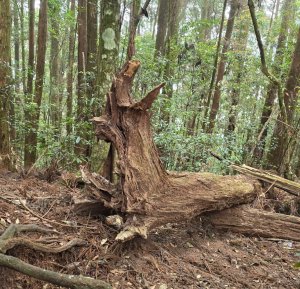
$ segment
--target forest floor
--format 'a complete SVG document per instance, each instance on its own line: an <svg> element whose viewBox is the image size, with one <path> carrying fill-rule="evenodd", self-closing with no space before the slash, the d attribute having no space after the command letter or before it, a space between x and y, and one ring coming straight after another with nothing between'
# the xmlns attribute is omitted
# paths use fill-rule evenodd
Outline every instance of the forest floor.
<svg viewBox="0 0 300 289"><path fill-rule="evenodd" d="M139 239L130 242L125 245L115 243L114 238L117 233L114 229L106 225L101 217L81 216L75 215L73 211L73 199L84 194L84 189L68 186L60 179L50 183L35 177L22 178L15 174L3 172L0 176L0 232L10 223L28 224L32 223L53 228L62 233L54 238L57 245L61 245L75 238L81 238L87 242L86 246L74 247L67 251L57 254L44 253L19 246L7 252L8 253L34 265L67 274L81 274L101 279L108 282L115 288L147 288L151 289L208 288L218 289L223 288L250 288L261 289L300 288L300 271L292 267L297 260L296 251L300 251L300 243L282 240L275 240L237 235L229 232L218 232L208 226L204 226L200 217L190 223L164 226L157 231L152 232L147 241ZM7 289L27 288L34 289L50 289L59 287L36 280L6 268L0 267L0 288ZM36 233L30 234L30 238L49 238Z"/></svg>

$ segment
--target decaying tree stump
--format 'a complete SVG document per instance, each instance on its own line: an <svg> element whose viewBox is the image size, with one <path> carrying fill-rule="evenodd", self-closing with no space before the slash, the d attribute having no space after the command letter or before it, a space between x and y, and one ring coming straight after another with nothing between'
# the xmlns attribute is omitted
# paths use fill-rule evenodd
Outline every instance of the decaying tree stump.
<svg viewBox="0 0 300 289"><path fill-rule="evenodd" d="M283 233L286 237L296 240L300 239L300 231L297 217L288 218L279 214L268 214L257 210L251 211L240 208L229 210L223 210L231 207L252 202L261 188L257 180L242 176L219 176L208 173L196 173L174 174L168 172L164 169L152 137L150 118L148 111L155 100L164 84L160 84L151 91L141 101L135 101L132 97L130 91L134 77L140 65L139 61L133 60L127 62L114 80L107 96L106 110L103 116L93 118L96 136L100 139L110 142L117 152L117 169L119 177L117 183L113 184L98 174L92 174L82 167L83 179L99 190L94 194L103 206L118 212L122 212L126 219L125 223L121 222L118 226L122 228L115 240L126 241L138 236L146 238L149 230L167 223L176 223L188 220L206 212L216 212L211 217L212 224L219 228L230 227L236 231L277 238L283 237L282 231L272 229L266 234L266 225L261 218L276 219L281 224L294 224L297 219L295 227L287 226L293 230L293 234ZM223 222L217 222L221 218ZM110 171L107 175L112 175ZM245 229L241 229L244 225Z"/></svg>
<svg viewBox="0 0 300 289"><path fill-rule="evenodd" d="M150 117L148 112L164 84L158 85L141 100L136 102L132 97L130 92L133 79L140 65L139 60L128 61L116 76L107 97L106 111L103 116L93 118L96 136L100 139L112 143L117 152L117 168L119 175L118 183L112 188L113 184L109 184L109 190L102 184L101 177L96 178L99 182L95 185L95 175L89 177L94 185L100 189L102 198L106 206L127 213L127 218L123 230L117 235L117 240L125 241L139 235L146 238L148 230L167 223L185 221L205 212L221 210L235 205L252 202L256 196L255 182L241 176L219 176L208 173L197 173L175 174L168 173L163 167L153 140L150 122Z"/></svg>

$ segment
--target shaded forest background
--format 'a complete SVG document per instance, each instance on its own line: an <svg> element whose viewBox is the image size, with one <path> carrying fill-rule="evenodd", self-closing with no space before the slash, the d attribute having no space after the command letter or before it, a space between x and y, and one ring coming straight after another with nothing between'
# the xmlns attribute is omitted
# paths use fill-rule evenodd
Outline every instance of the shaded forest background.
<svg viewBox="0 0 300 289"><path fill-rule="evenodd" d="M268 0L255 2L256 15L263 46L259 49L251 18L247 1L243 0L220 1L198 0L151 0L146 11L140 8L146 3L140 0L122 1L86 0L13 0L3 0L0 4L0 159L1 167L30 170L55 165L69 170L87 162L94 171L99 171L109 150L109 146L95 138L90 118L102 114L114 74L131 54L143 63L135 79L132 94L140 98L153 87L162 82L167 83L151 109L154 138L165 166L170 170L209 171L228 174L227 168L229 163L246 164L273 170L291 179L300 178L300 148L299 129L300 121L299 98L300 72L300 2L296 0ZM129 40L135 36L135 51L130 51ZM221 156L223 160L217 160L211 153ZM134 27L138 21L136 36Z"/></svg>

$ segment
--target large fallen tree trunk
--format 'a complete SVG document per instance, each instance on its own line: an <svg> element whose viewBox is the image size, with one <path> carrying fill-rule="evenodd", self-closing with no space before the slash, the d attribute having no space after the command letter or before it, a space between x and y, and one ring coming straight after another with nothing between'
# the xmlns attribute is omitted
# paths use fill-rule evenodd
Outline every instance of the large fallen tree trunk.
<svg viewBox="0 0 300 289"><path fill-rule="evenodd" d="M222 229L253 236L257 236L273 238L279 238L300 241L300 218L298 217L281 214L254 209L245 205L206 215L208 222L218 229Z"/></svg>
<svg viewBox="0 0 300 289"><path fill-rule="evenodd" d="M244 176L219 176L208 173L195 173L175 174L169 173L164 169L159 157L151 132L150 117L148 112L164 84L160 84L139 101L134 101L130 93L133 79L140 65L139 61L128 61L117 75L112 84L111 89L107 96L106 110L103 116L93 118L96 136L100 139L110 142L117 152L117 162L115 166L110 165L111 168L115 167L118 172L118 181L114 184L96 174L92 174L82 169L84 179L98 189L99 193L94 194L98 200L102 201L102 205L117 212L122 212L126 219L121 231L115 238L120 241L125 241L137 236L147 237L148 231L154 228L167 223L186 221L205 212L220 211L238 205L252 202L259 191L259 182ZM263 222L259 223L254 219L252 225L257 227L257 232L266 231ZM283 237L279 231L274 231L273 237ZM296 225L293 237L300 234L298 227ZM215 215L227 213L222 212Z"/></svg>
<svg viewBox="0 0 300 289"><path fill-rule="evenodd" d="M117 75L108 94L105 115L93 119L97 137L113 144L118 154L117 168L119 176L118 182L113 189L112 184L108 184L109 190L103 185L103 178L93 175L85 174L95 186L103 192L99 196L107 207L127 213L127 220L123 231L117 236L117 240L127 240L138 234L146 239L148 230L167 223L185 221L205 212L225 209L235 205L252 202L256 196L256 190L253 181L241 176L219 176L207 173L170 174L164 169L159 157L151 132L150 117L148 111L164 84L160 84L145 96L142 100L135 102L131 96L130 91L133 79L141 63L136 61L128 61Z"/></svg>

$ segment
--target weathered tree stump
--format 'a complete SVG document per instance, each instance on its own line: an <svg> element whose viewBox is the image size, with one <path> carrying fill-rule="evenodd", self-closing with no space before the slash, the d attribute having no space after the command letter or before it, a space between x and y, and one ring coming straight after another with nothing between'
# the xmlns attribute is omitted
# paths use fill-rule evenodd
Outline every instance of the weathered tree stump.
<svg viewBox="0 0 300 289"><path fill-rule="evenodd" d="M93 118L97 138L111 143L117 152L117 166L119 177L114 189L106 190L102 185L101 194L105 193L104 203L109 207L127 213L127 220L121 233L117 236L117 240L125 241L139 235L146 238L148 230L167 223L185 221L205 212L220 210L236 205L250 202L256 198L255 182L240 176L219 176L208 173L197 173L175 174L168 173L164 168L160 160L159 155L153 140L150 122L150 117L148 112L164 84L158 85L141 100L136 102L132 97L130 92L133 79L140 65L139 60L128 61L117 75L112 84L111 89L107 96L106 112L103 116ZM109 201L106 196L110 196Z"/></svg>

